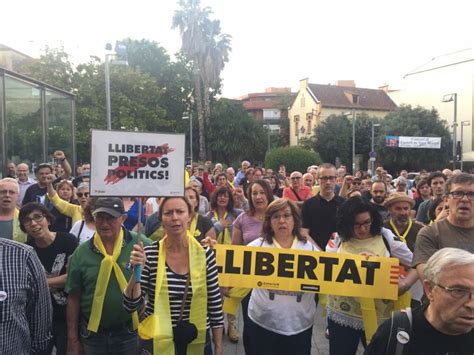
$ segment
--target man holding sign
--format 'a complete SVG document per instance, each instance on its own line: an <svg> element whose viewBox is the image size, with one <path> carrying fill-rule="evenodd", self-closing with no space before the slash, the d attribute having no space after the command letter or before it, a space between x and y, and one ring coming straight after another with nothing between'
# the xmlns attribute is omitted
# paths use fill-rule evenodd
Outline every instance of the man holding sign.
<svg viewBox="0 0 474 355"><path fill-rule="evenodd" d="M136 314L131 315L125 311L122 305L122 295L132 272L127 266L134 243L138 243L138 235L121 227L127 216L121 198L97 198L93 214L96 227L96 232L92 238L78 247L72 257L65 289L68 294L67 316L68 330L68 353L75 354L80 354L81 344L85 354L135 354L137 349L137 334L138 318ZM149 246L152 242L141 236L142 243Z"/></svg>

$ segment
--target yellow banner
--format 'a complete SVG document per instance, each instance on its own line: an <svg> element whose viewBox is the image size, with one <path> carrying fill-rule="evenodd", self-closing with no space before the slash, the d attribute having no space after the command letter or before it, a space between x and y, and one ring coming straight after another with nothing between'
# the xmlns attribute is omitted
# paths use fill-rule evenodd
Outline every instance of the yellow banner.
<svg viewBox="0 0 474 355"><path fill-rule="evenodd" d="M217 263L219 272L219 285L225 287L261 288L286 291L312 292L335 295L396 300L398 291L399 263L397 258L373 257L367 258L363 256L289 249L254 247L227 245L215 245Z"/></svg>

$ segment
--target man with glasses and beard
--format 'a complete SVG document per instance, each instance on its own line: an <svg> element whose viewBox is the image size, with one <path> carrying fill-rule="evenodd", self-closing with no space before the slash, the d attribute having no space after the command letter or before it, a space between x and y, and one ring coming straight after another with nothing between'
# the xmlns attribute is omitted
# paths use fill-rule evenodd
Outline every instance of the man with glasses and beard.
<svg viewBox="0 0 474 355"><path fill-rule="evenodd" d="M444 201L448 208L448 217L442 220L425 227L418 233L413 261L413 265L417 270L421 280L424 274L424 268L427 261L434 253L440 249L448 247L463 249L474 254L474 176L466 173L455 176L446 182L445 187Z"/></svg>

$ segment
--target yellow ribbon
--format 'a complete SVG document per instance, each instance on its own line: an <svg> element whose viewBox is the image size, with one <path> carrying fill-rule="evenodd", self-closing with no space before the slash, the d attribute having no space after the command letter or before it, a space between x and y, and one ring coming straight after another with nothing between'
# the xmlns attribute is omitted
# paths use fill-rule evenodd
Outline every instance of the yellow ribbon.
<svg viewBox="0 0 474 355"><path fill-rule="evenodd" d="M155 297L154 302L154 313L143 321L139 326L139 334L142 339L153 339L153 344L154 354L167 355L174 355L175 351L173 339L173 335L167 278L166 273L166 248L164 242L167 237L166 235L159 243L159 252L156 281ZM190 313L190 322L196 326L198 331L198 335L196 339L187 346L187 355L202 355L204 351L207 323L207 279L206 256L205 251L191 233L188 233L189 243L189 264L192 289L192 299Z"/></svg>
<svg viewBox="0 0 474 355"><path fill-rule="evenodd" d="M192 219L188 230L195 238L201 235L201 231L199 229L195 229L197 228L198 214L196 213Z"/></svg>
<svg viewBox="0 0 474 355"><path fill-rule="evenodd" d="M402 236L393 222L391 218L390 220L390 224L397 236L406 244L406 237L410 230L412 226L412 221L413 220L409 219L408 226Z"/></svg>
<svg viewBox="0 0 474 355"><path fill-rule="evenodd" d="M377 312L376 314L375 302L373 298L359 298L361 310L364 326L365 335L367 344L369 344L378 327Z"/></svg>
<svg viewBox="0 0 474 355"><path fill-rule="evenodd" d="M229 296L224 297L223 308L223 312L227 314L236 315L240 304L243 298L244 298L250 293L252 289L246 288L234 287L229 290Z"/></svg>
<svg viewBox="0 0 474 355"><path fill-rule="evenodd" d="M101 263L94 293L92 308L88 325L88 331L97 332L100 322L102 314L103 306L111 274L113 269L120 288L122 290L126 288L127 282L120 267L117 262L121 252L124 234L122 228L117 239L116 239L112 255L108 255L100 236L96 231L93 241L95 246L103 256ZM138 316L137 312L133 312L132 317L134 329L137 329L138 323Z"/></svg>
<svg viewBox="0 0 474 355"><path fill-rule="evenodd" d="M217 240L218 244L223 244L230 245L232 241L228 228L223 227L223 231L219 234ZM217 220L219 220L217 211L215 211L214 214L214 218ZM223 219L225 220L227 218L228 212L225 212Z"/></svg>

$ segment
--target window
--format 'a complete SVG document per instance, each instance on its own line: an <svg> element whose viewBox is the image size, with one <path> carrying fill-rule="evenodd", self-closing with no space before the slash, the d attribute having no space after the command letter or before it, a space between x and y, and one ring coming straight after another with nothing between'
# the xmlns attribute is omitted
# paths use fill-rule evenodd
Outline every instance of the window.
<svg viewBox="0 0 474 355"><path fill-rule="evenodd" d="M307 126L307 131L309 135L312 131L312 113L308 113L306 114Z"/></svg>
<svg viewBox="0 0 474 355"><path fill-rule="evenodd" d="M352 94L352 100L353 104L359 104L359 95L355 94Z"/></svg>
<svg viewBox="0 0 474 355"><path fill-rule="evenodd" d="M281 111L278 109L263 109L263 119L266 120L279 120L281 117Z"/></svg>
<svg viewBox="0 0 474 355"><path fill-rule="evenodd" d="M302 95L300 101L300 105L301 107L305 107L305 99L304 95Z"/></svg>

